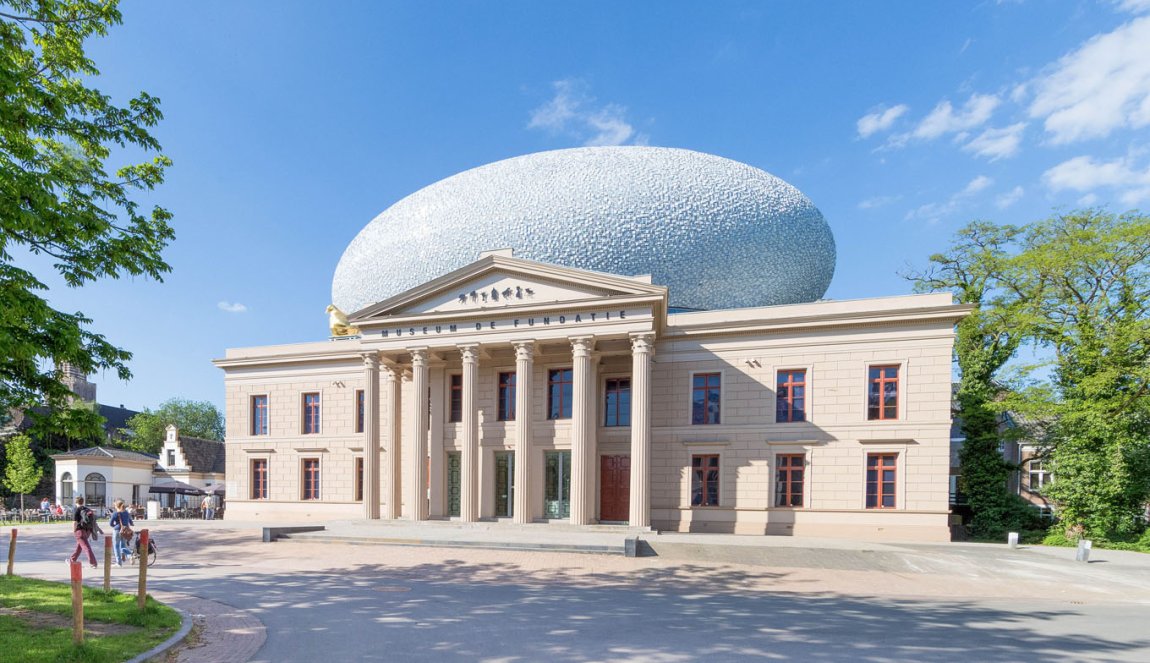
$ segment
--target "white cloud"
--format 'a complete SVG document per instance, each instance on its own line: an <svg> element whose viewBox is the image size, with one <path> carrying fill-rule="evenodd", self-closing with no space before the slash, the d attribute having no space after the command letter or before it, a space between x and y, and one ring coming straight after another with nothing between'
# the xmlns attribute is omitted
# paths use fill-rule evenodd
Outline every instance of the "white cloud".
<svg viewBox="0 0 1150 663"><path fill-rule="evenodd" d="M986 189L993 184L993 179L982 174L974 178L961 190L955 193L945 202L924 204L907 212L904 218L909 221L917 219L922 220L932 225L937 223L959 210L962 206L965 200Z"/></svg>
<svg viewBox="0 0 1150 663"><path fill-rule="evenodd" d="M1111 32L1094 36L1078 49L1062 57L1042 76L1034 82L1036 93L1029 109L1030 116L1043 119L1045 128L1054 144L1064 144L1091 138L1103 137L1120 128L1139 128L1150 124L1150 16L1135 19ZM1123 5L1150 5L1148 1L1138 3L1128 2Z"/></svg>
<svg viewBox="0 0 1150 663"><path fill-rule="evenodd" d="M1114 0L1114 3L1119 10L1137 14L1150 11L1150 0Z"/></svg>
<svg viewBox="0 0 1150 663"><path fill-rule="evenodd" d="M1005 209L1011 207L1023 197L1024 193L1024 189L1020 186L1015 186L1012 190L996 197L995 204L999 209Z"/></svg>
<svg viewBox="0 0 1150 663"><path fill-rule="evenodd" d="M1018 152L1026 122L1021 122L1001 128L985 130L963 147L964 151L972 152L978 156L987 157L992 161L1013 156Z"/></svg>
<svg viewBox="0 0 1150 663"><path fill-rule="evenodd" d="M902 195L897 195L893 196L877 196L866 199L858 203L857 207L860 209L874 209L886 206L901 199Z"/></svg>
<svg viewBox="0 0 1150 663"><path fill-rule="evenodd" d="M555 93L551 100L532 111L527 128L545 130L555 134L564 134L582 141L583 145L593 146L633 144L646 144L646 135L638 134L626 117L626 108L617 104L598 105L595 98L589 94L589 86L579 79L565 79L552 83Z"/></svg>
<svg viewBox="0 0 1150 663"><path fill-rule="evenodd" d="M987 121L1001 101L994 95L981 95L975 94L970 97L957 113L949 101L944 101L937 105L919 124L912 133L913 137L926 140L932 140L945 134L961 132L979 127Z"/></svg>
<svg viewBox="0 0 1150 663"><path fill-rule="evenodd" d="M959 192L956 196L961 197L969 197L988 188L994 180L984 175L979 175L970 181L963 190Z"/></svg>
<svg viewBox="0 0 1150 663"><path fill-rule="evenodd" d="M1109 189L1117 192L1121 201L1128 205L1135 205L1150 199L1150 167L1135 165L1131 158L1121 158L1108 161L1099 161L1089 156L1079 156L1063 162L1046 171L1043 175L1043 181L1054 192L1067 190L1091 193L1097 189Z"/></svg>
<svg viewBox="0 0 1150 663"><path fill-rule="evenodd" d="M908 111L909 107L904 104L900 104L889 108L865 115L857 120L857 127L858 135L862 138L867 138L876 133L882 131L889 129L897 119Z"/></svg>
<svg viewBox="0 0 1150 663"><path fill-rule="evenodd" d="M238 314L247 312L248 309L246 305L238 302L219 301L217 307L221 310L230 313Z"/></svg>

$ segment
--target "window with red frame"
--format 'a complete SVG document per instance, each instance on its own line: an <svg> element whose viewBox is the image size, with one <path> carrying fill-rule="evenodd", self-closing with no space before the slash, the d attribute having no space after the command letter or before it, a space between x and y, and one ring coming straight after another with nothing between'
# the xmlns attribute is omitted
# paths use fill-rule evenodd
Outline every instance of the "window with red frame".
<svg viewBox="0 0 1150 663"><path fill-rule="evenodd" d="M363 501L364 471L364 459L358 456L355 460L355 476L354 501Z"/></svg>
<svg viewBox="0 0 1150 663"><path fill-rule="evenodd" d="M267 459L253 459L251 462L251 499L267 499L268 495L268 463Z"/></svg>
<svg viewBox="0 0 1150 663"><path fill-rule="evenodd" d="M303 421L302 434L318 434L320 431L320 393L307 393L302 396L303 402Z"/></svg>
<svg viewBox="0 0 1150 663"><path fill-rule="evenodd" d="M364 390L356 390L356 413L355 432L360 433L364 432L365 409L365 394Z"/></svg>
<svg viewBox="0 0 1150 663"><path fill-rule="evenodd" d="M302 487L302 500L318 500L320 496L320 463L319 459L304 459L302 469L303 474Z"/></svg>
<svg viewBox="0 0 1150 663"><path fill-rule="evenodd" d="M498 392L497 419L500 421L514 421L516 414L515 410L516 390L516 373L512 372L500 372L498 378Z"/></svg>
<svg viewBox="0 0 1150 663"><path fill-rule="evenodd" d="M866 508L882 509L895 508L896 500L897 454L868 454L867 458L866 479Z"/></svg>
<svg viewBox="0 0 1150 663"><path fill-rule="evenodd" d="M251 435L268 435L268 397L264 395L251 396Z"/></svg>
<svg viewBox="0 0 1150 663"><path fill-rule="evenodd" d="M806 370L781 370L777 372L776 405L776 423L805 421L806 387Z"/></svg>
<svg viewBox="0 0 1150 663"><path fill-rule="evenodd" d="M719 506L719 454L711 455L692 455L692 475L691 502L692 506Z"/></svg>
<svg viewBox="0 0 1150 663"><path fill-rule="evenodd" d="M805 460L805 454L777 454L776 459L776 507L803 507L804 468Z"/></svg>
<svg viewBox="0 0 1150 663"><path fill-rule="evenodd" d="M692 382L692 424L720 424L721 396L721 373L698 373L693 375Z"/></svg>
<svg viewBox="0 0 1150 663"><path fill-rule="evenodd" d="M463 386L461 374L451 374L450 380L449 417L448 422L462 422L463 397Z"/></svg>
<svg viewBox="0 0 1150 663"><path fill-rule="evenodd" d="M548 419L554 420L559 419L569 419L572 415L573 387L573 369L569 368L553 369L548 371Z"/></svg>
<svg viewBox="0 0 1150 663"><path fill-rule="evenodd" d="M605 416L604 425L608 427L630 426L630 378L612 378L605 381Z"/></svg>
<svg viewBox="0 0 1150 663"><path fill-rule="evenodd" d="M899 366L874 366L869 368L868 412L867 416L868 420L890 420L897 419L899 390Z"/></svg>

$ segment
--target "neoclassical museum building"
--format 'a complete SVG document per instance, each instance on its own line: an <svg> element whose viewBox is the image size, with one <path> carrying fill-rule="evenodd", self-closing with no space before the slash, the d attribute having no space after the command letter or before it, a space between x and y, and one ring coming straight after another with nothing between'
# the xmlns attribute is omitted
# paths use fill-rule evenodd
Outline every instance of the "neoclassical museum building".
<svg viewBox="0 0 1150 663"><path fill-rule="evenodd" d="M679 148L603 147L537 153L481 166L433 184L392 205L354 237L335 271L328 333L315 342L228 350L215 364L225 371L229 517L301 521L349 518L591 524L610 523L673 531L947 540L951 362L954 324L970 310L941 293L839 301L821 299L833 276L836 250L829 226L814 205L791 185L746 164Z"/></svg>

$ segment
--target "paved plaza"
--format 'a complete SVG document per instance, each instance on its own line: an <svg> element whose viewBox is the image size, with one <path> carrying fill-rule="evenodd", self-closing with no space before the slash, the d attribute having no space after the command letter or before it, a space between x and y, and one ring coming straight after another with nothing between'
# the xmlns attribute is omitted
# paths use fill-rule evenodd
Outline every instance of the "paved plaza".
<svg viewBox="0 0 1150 663"><path fill-rule="evenodd" d="M1098 550L1089 565L1073 562L1074 550L966 544L924 545L708 535L648 535L653 557L319 542L299 539L262 544L257 524L164 521L149 524L160 547L160 558L150 575L153 593L197 616L201 629L194 646L178 652L181 661L446 660L530 661L857 660L1150 660L1150 555ZM71 548L67 525L21 529L17 573L58 580L67 577L63 557ZM135 589L136 571L114 568L113 583L125 592ZM380 527L381 537L401 530Z"/></svg>

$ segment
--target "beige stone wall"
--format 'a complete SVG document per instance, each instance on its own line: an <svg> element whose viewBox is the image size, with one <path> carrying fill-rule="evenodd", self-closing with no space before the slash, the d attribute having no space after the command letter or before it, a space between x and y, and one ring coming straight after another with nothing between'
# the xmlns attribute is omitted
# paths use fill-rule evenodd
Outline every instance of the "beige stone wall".
<svg viewBox="0 0 1150 663"><path fill-rule="evenodd" d="M701 314L671 315L657 343L652 374L651 514L654 528L674 530L947 540L952 320L940 319L802 327L786 330L693 330ZM355 391L364 387L359 341L308 345L308 361L262 361L227 368L228 509L231 516L291 519L362 517L362 504L354 502L354 458L362 455L363 435L354 432ZM494 452L512 448L516 423L497 421L497 373L516 370L509 346L485 346L478 373L480 517L494 516ZM570 348L560 341L541 347L533 362L529 499L536 519L543 516L544 451L571 448L571 421L547 421L547 370L572 366ZM430 378L432 416L430 429L432 517L442 517L446 510L446 453L460 450L461 425L447 421L451 374L462 371L456 348L433 348ZM595 427L598 454L630 454L630 429L603 426L605 379L630 376L632 359L626 339L606 339L597 346ZM867 369L870 365L899 365L899 414L895 421L866 420ZM865 509L865 464L868 452L898 454L896 509ZM807 370L807 422L775 424L775 382L778 369ZM722 373L721 425L691 424L691 376L696 372ZM805 453L804 507L774 507L776 454ZM690 506L690 459L693 454L718 454L721 458L719 507ZM300 500L301 461L309 457L321 458L321 501ZM269 459L271 492L267 500L250 501L250 461L255 458ZM302 393L321 393L322 433L302 435ZM268 436L250 436L250 402L255 394L268 394L270 422ZM408 418L414 395L408 378L402 388L403 449L408 448L414 432ZM390 423L381 379L380 431L389 430ZM909 304L874 299L874 306L890 311ZM837 303L804 305L803 311L845 306ZM402 481L410 481L411 464L400 462ZM250 350L274 358L277 348ZM386 504L388 477L379 477ZM729 312L750 320L753 312ZM728 311L705 314L719 320ZM598 500L598 483L590 491ZM590 470L597 483L598 466Z"/></svg>
<svg viewBox="0 0 1150 663"><path fill-rule="evenodd" d="M354 500L355 458L363 456L364 436L356 431L356 392L365 387L362 361L336 360L328 362L231 371L226 378L227 474L227 505L229 518L260 517L315 518L362 516L363 504ZM320 501L301 500L303 460L316 457L320 462ZM303 393L320 393L320 433L303 435ZM251 468L254 458L268 461L268 499L251 500ZM251 435L251 402L255 395L268 396L268 435Z"/></svg>
<svg viewBox="0 0 1150 663"><path fill-rule="evenodd" d="M899 326L836 329L817 334L722 337L659 344L653 376L654 398L665 406L654 408L652 498L655 527L684 531L723 531L817 535L842 534L947 539L947 530L952 329L948 323L906 324ZM868 421L866 412L867 372L871 365L899 365L899 419L892 421ZM896 509L865 509L865 464L868 453L897 453ZM807 422L775 424L775 385L777 370L806 369ZM691 376L698 371L722 373L721 425L691 425ZM775 508L776 455L783 453L805 453L804 508ZM690 459L693 454L720 455L720 506L690 507Z"/></svg>

